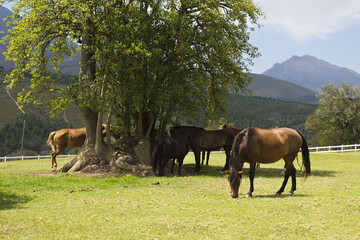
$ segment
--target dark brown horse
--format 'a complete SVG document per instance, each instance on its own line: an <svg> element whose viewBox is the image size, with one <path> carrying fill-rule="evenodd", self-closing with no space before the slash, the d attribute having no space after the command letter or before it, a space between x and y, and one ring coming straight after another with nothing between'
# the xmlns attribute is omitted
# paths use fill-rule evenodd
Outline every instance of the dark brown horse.
<svg viewBox="0 0 360 240"><path fill-rule="evenodd" d="M206 130L202 128L198 127L190 126L177 126L170 129L171 137L177 139L181 136L184 136L186 140L186 144L190 146L190 147L194 152L196 165L195 172L200 173L200 152L205 150L208 151L214 151L219 149L223 147L225 151L226 155L226 162L224 167L222 171L228 170L229 168L230 150L235 137L233 133L229 131L225 130Z"/></svg>
<svg viewBox="0 0 360 240"><path fill-rule="evenodd" d="M164 176L164 169L169 159L173 159L172 167L171 169L171 173L173 173L173 171L175 163L175 159L178 159L178 165L179 163L178 171L178 175L181 175L181 167L183 163L183 160L190 149L188 147L182 138L181 136L179 139L166 138L160 141L155 151L153 165L154 168L159 167L159 176Z"/></svg>
<svg viewBox="0 0 360 240"><path fill-rule="evenodd" d="M50 133L48 138L47 143L51 148L53 152L52 155L52 168L56 169L57 167L56 156L60 154L63 151L69 146L72 147L82 147L85 141L86 137L86 129L84 126L83 128L75 129L61 129ZM102 137L104 138L106 135L106 126L104 123L102 126Z"/></svg>
<svg viewBox="0 0 360 240"><path fill-rule="evenodd" d="M250 165L250 189L246 196L251 196L254 189L253 181L254 179L256 162L267 164L268 163L273 163L283 158L285 162L286 169L283 183L277 194L281 194L283 192L289 178L291 175L292 181L292 187L289 194L293 194L296 189L296 171L293 162L301 147L302 150L303 164L306 171L305 178L311 174L310 165L309 152L306 141L302 135L298 131L289 128L267 129L262 129L254 127L248 127L236 136L231 152L230 169L228 178L231 189L231 195L233 198L237 198L242 176L242 171L244 162L248 162Z"/></svg>
<svg viewBox="0 0 360 240"><path fill-rule="evenodd" d="M244 128L238 128L225 124L221 124L220 127L220 129L225 129L231 131L235 134L235 136L240 133L243 129Z"/></svg>

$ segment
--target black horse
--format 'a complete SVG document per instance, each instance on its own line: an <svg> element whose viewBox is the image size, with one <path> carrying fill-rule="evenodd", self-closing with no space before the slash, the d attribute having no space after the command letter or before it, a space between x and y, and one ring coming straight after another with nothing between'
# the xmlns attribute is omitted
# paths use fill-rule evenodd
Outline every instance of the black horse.
<svg viewBox="0 0 360 240"><path fill-rule="evenodd" d="M170 129L171 138L177 139L182 136L185 137L186 143L194 152L196 165L195 172L200 173L200 152L205 150L206 151L213 151L221 149L219 148L224 148L226 155L226 162L224 167L222 171L228 170L229 168L230 151L235 137L234 133L227 130L206 130L202 128L193 126L177 126Z"/></svg>
<svg viewBox="0 0 360 240"><path fill-rule="evenodd" d="M177 139L167 138L166 138L161 140L157 146L154 157L153 166L155 169L158 165L159 167L159 176L164 176L164 168L166 165L169 159L173 159L173 165L172 163L171 173L173 173L174 163L175 163L175 159L178 159L179 165L178 170L178 174L181 175L181 165L183 164L183 160L186 155L187 154L189 149L186 144L183 140L182 138Z"/></svg>

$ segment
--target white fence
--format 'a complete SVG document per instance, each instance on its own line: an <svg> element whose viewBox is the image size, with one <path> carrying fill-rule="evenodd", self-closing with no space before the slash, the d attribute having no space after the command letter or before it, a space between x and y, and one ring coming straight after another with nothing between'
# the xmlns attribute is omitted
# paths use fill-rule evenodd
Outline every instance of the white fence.
<svg viewBox="0 0 360 240"><path fill-rule="evenodd" d="M50 158L53 156L49 155L41 156L42 155L38 155L36 156L14 156L6 157L8 156L2 157L0 157L0 162L2 161L6 162L7 161L17 160L34 159ZM60 157L60 158L63 157L74 157L77 155L73 155L67 154L69 155L58 155L57 158Z"/></svg>
<svg viewBox="0 0 360 240"><path fill-rule="evenodd" d="M309 150L312 153L321 153L342 152L350 152L355 151L355 152L360 150L360 144L354 144L350 145L346 145L330 146L314 147L310 147ZM47 155L43 156L37 155L39 156L14 156L10 157L4 156L6 157L0 157L0 162L2 161L7 162L5 161L17 160L34 159L51 158L51 155ZM56 157L74 157L77 155L72 155L68 154L70 155L59 155ZM224 153L224 151L214 151L212 152Z"/></svg>
<svg viewBox="0 0 360 240"><path fill-rule="evenodd" d="M360 150L360 144L354 144L350 145L345 145L331 146L313 147L309 148L309 151L313 153L321 153L338 152L348 152L355 151L355 152Z"/></svg>

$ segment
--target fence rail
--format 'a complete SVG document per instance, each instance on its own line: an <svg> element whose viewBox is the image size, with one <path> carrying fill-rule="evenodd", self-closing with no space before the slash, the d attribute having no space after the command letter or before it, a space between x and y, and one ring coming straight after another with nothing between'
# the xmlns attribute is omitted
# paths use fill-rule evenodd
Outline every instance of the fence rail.
<svg viewBox="0 0 360 240"><path fill-rule="evenodd" d="M360 144L351 144L353 145L348 145L328 146L314 147L310 147L309 150L312 153L321 153L342 152L349 152L354 151L356 152L360 150ZM51 158L51 155L47 155L41 156L42 155L39 155L35 156L20 156L0 157L0 161L5 161L3 162L14 160L36 159L49 158ZM67 154L69 155L59 155L56 157L74 157L77 155L73 155ZM215 153L224 153L224 151L212 151Z"/></svg>
<svg viewBox="0 0 360 240"><path fill-rule="evenodd" d="M41 156L42 155L38 155L36 156L10 156L0 157L0 161L4 161L4 162L8 161L17 160L34 159L50 158L52 157L51 155L47 155ZM73 155L67 154L69 155L60 155L56 156L57 158L66 157L74 157L77 155Z"/></svg>
<svg viewBox="0 0 360 240"><path fill-rule="evenodd" d="M329 146L313 147L309 148L309 151L313 153L321 153L338 152L349 152L354 151L356 152L360 150L360 144L353 144L351 145L343 145L333 146Z"/></svg>

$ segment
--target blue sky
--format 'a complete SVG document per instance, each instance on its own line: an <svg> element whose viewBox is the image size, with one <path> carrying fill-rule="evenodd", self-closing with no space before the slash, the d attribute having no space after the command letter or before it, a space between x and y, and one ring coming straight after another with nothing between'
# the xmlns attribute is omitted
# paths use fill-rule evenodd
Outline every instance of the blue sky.
<svg viewBox="0 0 360 240"><path fill-rule="evenodd" d="M261 73L272 67L276 63L280 63L295 55L301 56L306 55L310 55L339 66L348 68L360 73L360 0L254 0L265 13L265 18L258 22L263 26L259 29L257 28L251 35L251 43L258 47L262 56L254 60L254 66L250 67L253 73Z"/></svg>

